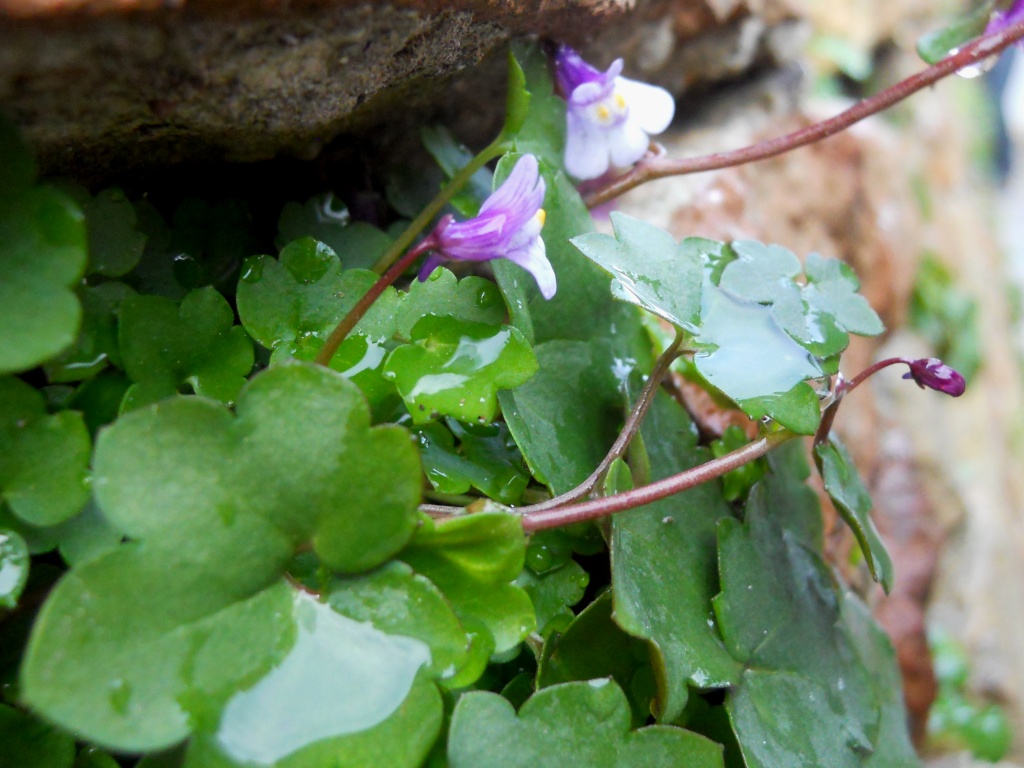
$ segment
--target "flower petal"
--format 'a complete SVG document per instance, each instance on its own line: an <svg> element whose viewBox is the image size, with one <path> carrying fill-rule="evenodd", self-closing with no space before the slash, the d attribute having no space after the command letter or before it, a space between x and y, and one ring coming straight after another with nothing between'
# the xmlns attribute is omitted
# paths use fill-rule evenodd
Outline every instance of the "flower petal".
<svg viewBox="0 0 1024 768"><path fill-rule="evenodd" d="M566 171L573 177L583 180L596 178L607 172L609 165L609 135L607 131L595 127L587 120L575 114L571 108L567 114L567 129L564 162Z"/></svg>
<svg viewBox="0 0 1024 768"><path fill-rule="evenodd" d="M671 123L675 110L675 100L669 92L662 88L620 77L616 81L616 91L623 96L629 107L631 120L635 120L646 133L653 135L663 132Z"/></svg>
<svg viewBox="0 0 1024 768"><path fill-rule="evenodd" d="M546 247L542 238L537 237L526 247L507 254L508 260L513 262L530 272L537 284L542 296L546 299L551 299L556 293L557 285L555 273L546 255Z"/></svg>
<svg viewBox="0 0 1024 768"><path fill-rule="evenodd" d="M644 156L650 144L649 137L636 121L631 117L621 125L614 132L609 132L609 146L612 165L623 169L631 166Z"/></svg>

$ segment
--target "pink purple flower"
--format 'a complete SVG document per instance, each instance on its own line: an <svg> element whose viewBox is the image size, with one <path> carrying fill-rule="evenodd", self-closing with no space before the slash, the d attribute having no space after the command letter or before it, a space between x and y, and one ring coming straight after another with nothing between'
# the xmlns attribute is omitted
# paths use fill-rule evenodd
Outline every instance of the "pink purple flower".
<svg viewBox="0 0 1024 768"><path fill-rule="evenodd" d="M985 34L989 34L998 32L1024 19L1024 0L1014 0L1009 6L1002 9L995 9L992 14L985 30Z"/></svg>
<svg viewBox="0 0 1024 768"><path fill-rule="evenodd" d="M606 72L601 72L587 63L571 48L560 45L555 58L555 74L559 89L568 101L566 146L564 160L566 171L577 179L586 180L600 177L611 168L627 168L643 157L649 147L649 136L661 133L668 127L674 115L675 105L673 97L665 89L619 76L623 67L623 59L617 59Z"/></svg>
<svg viewBox="0 0 1024 768"><path fill-rule="evenodd" d="M556 293L556 277L547 256L544 240L539 236L546 216L542 206L546 189L544 180L540 177L537 159L532 155L522 155L505 181L484 202L477 216L464 222L456 222L451 214L443 217L431 233L416 247L418 251L431 253L419 272L419 280L425 280L444 260L483 261L505 258L530 272L544 297L549 300Z"/></svg>
<svg viewBox="0 0 1024 768"><path fill-rule="evenodd" d="M906 362L911 370L902 377L906 379L912 379L922 388L930 388L955 397L961 396L965 392L966 383L962 375L954 369L936 358L925 358Z"/></svg>

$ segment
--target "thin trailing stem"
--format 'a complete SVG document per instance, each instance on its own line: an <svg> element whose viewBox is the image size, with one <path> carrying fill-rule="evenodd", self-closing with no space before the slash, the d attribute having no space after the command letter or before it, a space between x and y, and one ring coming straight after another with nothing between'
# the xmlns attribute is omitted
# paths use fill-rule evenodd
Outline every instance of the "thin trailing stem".
<svg viewBox="0 0 1024 768"><path fill-rule="evenodd" d="M613 462L624 454L637 431L672 362L680 355L680 348L683 338L678 332L675 339L657 360L640 394L638 400L613 445L605 457L588 478L575 488L565 493L538 504L520 508L520 512L525 515L564 506L586 497L601 480Z"/></svg>
<svg viewBox="0 0 1024 768"><path fill-rule="evenodd" d="M575 504L548 509L537 512L524 512L522 519L523 529L528 533L601 518L614 513L631 509L663 499L709 481L763 456L776 446L798 436L788 430L771 434L714 460L661 480L632 490L606 497Z"/></svg>
<svg viewBox="0 0 1024 768"><path fill-rule="evenodd" d="M504 133L479 153L465 166L455 173L441 191L408 226L373 267L373 271L381 274L408 249L416 237L441 211L446 204L461 190L474 174L492 160L503 154L510 147Z"/></svg>
<svg viewBox="0 0 1024 768"><path fill-rule="evenodd" d="M591 208L611 200L642 184L659 178L697 173L741 165L773 157L829 137L870 116L887 108L959 70L987 59L1024 37L1024 20L991 34L982 36L933 65L858 103L849 109L831 118L791 133L736 150L689 158L671 158L663 154L653 153L640 160L630 171L586 195L585 202Z"/></svg>
<svg viewBox="0 0 1024 768"><path fill-rule="evenodd" d="M415 248L409 251L386 271L358 301L345 317L337 325L315 358L316 363L325 366L329 365L337 349L387 287L393 284L415 260L433 246L433 239L427 238Z"/></svg>

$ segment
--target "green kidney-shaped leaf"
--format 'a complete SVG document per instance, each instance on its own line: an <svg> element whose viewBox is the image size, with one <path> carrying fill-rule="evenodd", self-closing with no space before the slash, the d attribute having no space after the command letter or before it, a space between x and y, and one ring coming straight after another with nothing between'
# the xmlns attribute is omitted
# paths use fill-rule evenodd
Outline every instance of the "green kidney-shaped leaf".
<svg viewBox="0 0 1024 768"><path fill-rule="evenodd" d="M71 517L83 507L88 497L86 482L91 443L81 414L69 410L48 416L41 394L16 377L0 378L0 497L21 520L35 526L53 526Z"/></svg>
<svg viewBox="0 0 1024 768"><path fill-rule="evenodd" d="M198 394L227 403L234 401L253 365L254 355L251 341L242 327L233 325L234 314L228 302L212 286L191 291L177 306L172 300L159 296L132 296L121 302L119 336L125 371L135 384L126 395L125 409L137 408L174 395L187 384Z"/></svg>
<svg viewBox="0 0 1024 768"><path fill-rule="evenodd" d="M245 262L237 292L238 311L242 324L257 342L272 351L285 344L295 347L307 344L318 350L333 329L378 278L368 270L346 270L333 250L307 236L285 245L277 259L270 256L254 256ZM355 329L373 338L389 335L395 291L386 292Z"/></svg>
<svg viewBox="0 0 1024 768"><path fill-rule="evenodd" d="M441 697L422 670L430 662L430 648L418 639L382 631L373 625L343 616L308 595L296 592L288 612L294 639L272 667L256 683L230 695L219 716L192 741L184 764L186 768L262 765L277 768L318 768L325 765L352 768L378 764L403 768L419 767L440 730L442 713Z"/></svg>
<svg viewBox="0 0 1024 768"><path fill-rule="evenodd" d="M402 346L393 351L385 363L384 374L387 379L394 381L416 423L423 423L439 415L446 415L465 421L493 422L497 406L497 392L502 389L510 389L525 383L537 370L536 358L522 334L511 326L492 326L446 317L426 316L412 328L411 336L414 343Z"/></svg>
<svg viewBox="0 0 1024 768"><path fill-rule="evenodd" d="M873 505L869 494L844 446L834 437L828 442L815 446L815 459L822 477L825 489L832 499L841 515L853 531L874 579L882 585L886 592L890 592L894 576L892 560L870 515Z"/></svg>
<svg viewBox="0 0 1024 768"><path fill-rule="evenodd" d="M33 186L34 166L30 155L13 130L0 120L0 164L12 185L0 192L0 339L0 374L26 370L44 362L71 344L77 335L81 316L81 308L72 288L84 273L87 259L87 238L83 214L68 196L44 186Z"/></svg>
<svg viewBox="0 0 1024 768"><path fill-rule="evenodd" d="M392 562L367 575L336 581L331 587L327 602L339 613L357 621L368 622L381 632L418 640L428 645L430 658L427 667L435 679L451 678L468 660L469 638L441 592L424 576L414 573L408 565L400 562Z"/></svg>
<svg viewBox="0 0 1024 768"><path fill-rule="evenodd" d="M483 625L493 638L494 652L501 654L513 649L535 628L536 618L529 598L524 590L513 583L522 570L525 554L525 539L518 516L502 513L479 513L436 523L425 522L418 530L412 542L399 556L415 570L430 579L448 599L464 624L475 621Z"/></svg>
<svg viewBox="0 0 1024 768"><path fill-rule="evenodd" d="M553 686L539 691L524 704L518 714L507 700L493 693L475 692L461 696L453 714L448 744L448 760L451 768L556 768L570 764L584 765L594 768L655 768L684 765L690 768L721 768L722 747L698 735L671 726L653 726L630 732L630 712L626 697L611 678Z"/></svg>
<svg viewBox="0 0 1024 768"><path fill-rule="evenodd" d="M678 244L669 234L658 228L615 211L611 216L615 237L597 233L584 234L572 239L572 243L585 255L613 277L612 292L616 298L634 304L655 314L679 328L693 332L698 328L701 306L702 266L693 243Z"/></svg>
<svg viewBox="0 0 1024 768"><path fill-rule="evenodd" d="M308 541L324 563L338 572L363 572L385 562L408 542L415 526L420 476L415 450L405 430L395 427L370 428L365 402L353 384L322 367L294 364L271 369L256 377L239 396L236 417L223 405L201 398L177 398L126 415L101 434L95 452L95 488L102 511L113 527L136 540L73 568L52 592L35 626L21 674L24 699L51 719L99 744L130 751L158 749L180 741L191 729L181 702L190 690L224 697L269 668L288 634L290 592L277 581L298 547Z"/></svg>

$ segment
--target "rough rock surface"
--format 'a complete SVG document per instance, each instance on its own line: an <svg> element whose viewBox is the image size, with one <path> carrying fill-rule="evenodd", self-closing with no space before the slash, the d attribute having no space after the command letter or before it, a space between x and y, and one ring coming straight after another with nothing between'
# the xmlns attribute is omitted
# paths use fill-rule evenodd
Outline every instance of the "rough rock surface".
<svg viewBox="0 0 1024 768"><path fill-rule="evenodd" d="M472 116L489 93L500 91L503 72L496 69L490 87L463 89L476 97L453 101L452 79L514 35L535 34L582 45L593 40L600 60L626 54L634 68L681 91L690 85L742 73L761 60L795 55L798 47L785 43L796 14L785 0L518 0L461 0L441 3L418 0L366 3L342 0L277 4L210 0L166 5L145 0L83 0L69 3L44 0L0 0L0 107L25 131L46 170L97 178L128 169L184 161L255 161L282 154L309 159L337 136L359 137L405 127L402 116L440 111Z"/></svg>

